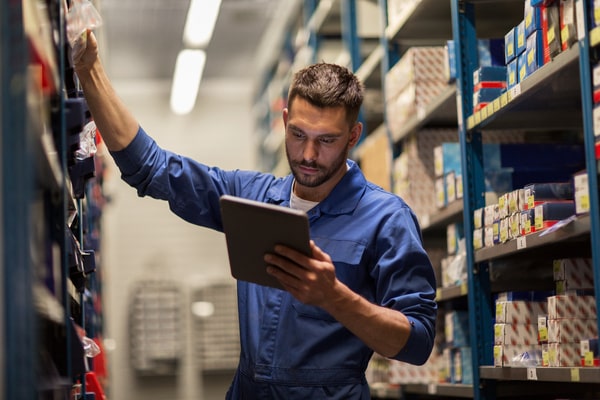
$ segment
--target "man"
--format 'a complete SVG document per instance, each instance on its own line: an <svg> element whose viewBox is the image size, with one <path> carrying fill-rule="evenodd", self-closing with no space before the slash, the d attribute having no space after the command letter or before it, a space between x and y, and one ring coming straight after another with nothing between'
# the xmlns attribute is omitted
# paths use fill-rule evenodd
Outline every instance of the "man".
<svg viewBox="0 0 600 400"><path fill-rule="evenodd" d="M87 46L83 39L75 48L74 65L93 117L126 182L138 190L139 195L167 200L173 212L192 223L222 231L219 197L228 194L305 210L310 218L312 256L308 257L289 248L278 247L264 258L269 272L280 281L286 291L238 281L238 292L241 350L239 366L227 395L228 399L367 399L370 395L364 373L373 350L384 356L416 364L425 363L433 347L436 311L434 274L423 246L415 215L401 199L366 181L357 164L347 158L359 139L363 126L357 121L364 91L356 77L343 67L322 63L308 67L296 74L289 91L288 106L283 112L286 152L292 174L282 178L251 171L224 171L163 150L146 134L115 93L101 64L94 35L88 32Z"/></svg>

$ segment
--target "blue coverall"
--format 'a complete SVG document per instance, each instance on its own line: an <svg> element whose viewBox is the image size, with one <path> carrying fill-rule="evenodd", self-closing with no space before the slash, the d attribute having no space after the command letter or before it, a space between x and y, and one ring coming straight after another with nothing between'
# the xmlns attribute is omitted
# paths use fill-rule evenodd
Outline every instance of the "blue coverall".
<svg viewBox="0 0 600 400"><path fill-rule="evenodd" d="M422 364L427 360L433 348L436 312L434 271L424 248L416 216L402 199L368 182L356 164L348 159L349 170L329 195L309 212L311 239L333 259L338 279L373 303L400 311L410 320L412 330L406 346L393 358L415 364ZM373 351L342 325L320 308L303 304L284 291L238 281L238 299L241 351L239 365L227 399L370 399L369 388L365 378L365 370ZM125 181L137 189L139 195L167 200L172 211L190 223L222 231L219 197L228 194L288 207L293 179L291 175L281 178L269 174L239 170L227 171L205 165L162 149L140 128L133 142L123 150L112 153Z"/></svg>

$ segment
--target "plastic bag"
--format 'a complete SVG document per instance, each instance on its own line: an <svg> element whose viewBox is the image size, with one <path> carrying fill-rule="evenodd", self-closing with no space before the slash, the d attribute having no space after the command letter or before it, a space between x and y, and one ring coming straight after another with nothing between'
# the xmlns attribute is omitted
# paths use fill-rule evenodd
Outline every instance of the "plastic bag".
<svg viewBox="0 0 600 400"><path fill-rule="evenodd" d="M94 120L85 125L80 135L80 142L79 149L75 152L76 159L81 160L94 156L96 154L97 150L95 139L96 137L96 126Z"/></svg>
<svg viewBox="0 0 600 400"><path fill-rule="evenodd" d="M93 4L88 0L72 0L72 4L68 12L66 24L67 28L67 37L70 45L73 47L78 38L89 29L94 29L100 27L102 24L102 19Z"/></svg>

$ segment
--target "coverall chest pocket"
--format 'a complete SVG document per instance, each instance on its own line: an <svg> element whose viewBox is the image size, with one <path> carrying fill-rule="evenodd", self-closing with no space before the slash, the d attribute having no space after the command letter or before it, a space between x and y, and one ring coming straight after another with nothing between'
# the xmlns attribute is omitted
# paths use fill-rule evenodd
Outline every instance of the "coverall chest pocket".
<svg viewBox="0 0 600 400"><path fill-rule="evenodd" d="M323 239L317 238L315 240L316 244L330 256L335 266L337 278L356 292L361 292L361 288L369 278L366 266L362 264L364 253L366 247L364 243L348 240ZM306 305L294 299L292 304L297 313L302 317L314 318L329 321L336 321L329 314L318 307Z"/></svg>

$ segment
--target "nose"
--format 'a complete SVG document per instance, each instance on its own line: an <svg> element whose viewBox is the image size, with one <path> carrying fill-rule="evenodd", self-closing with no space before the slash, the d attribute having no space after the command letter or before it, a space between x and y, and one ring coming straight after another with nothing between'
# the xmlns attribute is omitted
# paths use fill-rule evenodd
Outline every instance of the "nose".
<svg viewBox="0 0 600 400"><path fill-rule="evenodd" d="M316 142L311 140L307 140L304 148L303 155L304 160L308 161L312 161L316 160L318 152L317 146Z"/></svg>

